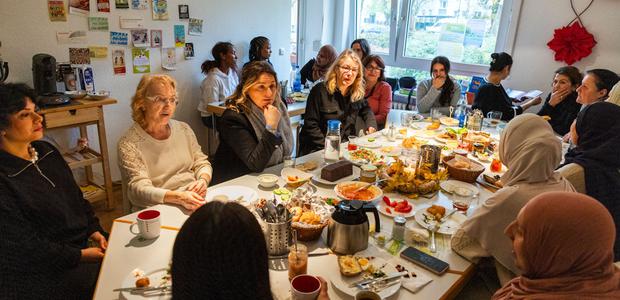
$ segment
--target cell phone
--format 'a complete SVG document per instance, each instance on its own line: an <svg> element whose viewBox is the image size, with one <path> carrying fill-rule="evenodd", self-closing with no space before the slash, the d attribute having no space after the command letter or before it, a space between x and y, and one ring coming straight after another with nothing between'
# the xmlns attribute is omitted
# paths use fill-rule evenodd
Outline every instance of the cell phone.
<svg viewBox="0 0 620 300"><path fill-rule="evenodd" d="M425 253L413 247L409 247L401 252L400 256L403 258L423 267L428 270L438 275L445 273L449 268L449 264L439 259Z"/></svg>

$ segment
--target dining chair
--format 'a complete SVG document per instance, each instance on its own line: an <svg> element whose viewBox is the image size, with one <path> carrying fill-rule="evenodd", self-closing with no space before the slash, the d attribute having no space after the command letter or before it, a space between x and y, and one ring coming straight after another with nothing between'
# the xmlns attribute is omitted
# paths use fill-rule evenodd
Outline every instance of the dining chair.
<svg viewBox="0 0 620 300"><path fill-rule="evenodd" d="M417 85L417 80L413 77L408 76L404 76L399 79L399 84L401 89L402 88L409 89L407 100L407 103L405 107L406 110L412 110L413 106L417 106L416 99L414 98L413 100L414 102L412 106L412 94Z"/></svg>
<svg viewBox="0 0 620 300"><path fill-rule="evenodd" d="M397 78L388 77L384 80L390 84L392 92L392 98L394 98L394 94L399 88L399 83Z"/></svg>

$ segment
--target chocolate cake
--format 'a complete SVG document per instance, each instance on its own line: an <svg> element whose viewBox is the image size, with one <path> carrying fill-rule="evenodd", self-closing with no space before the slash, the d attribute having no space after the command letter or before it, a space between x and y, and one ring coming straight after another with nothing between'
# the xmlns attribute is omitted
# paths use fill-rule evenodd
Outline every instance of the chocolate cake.
<svg viewBox="0 0 620 300"><path fill-rule="evenodd" d="M353 171L352 165L351 161L343 160L326 166L321 170L321 178L328 181L335 181L340 179L344 177L352 175Z"/></svg>

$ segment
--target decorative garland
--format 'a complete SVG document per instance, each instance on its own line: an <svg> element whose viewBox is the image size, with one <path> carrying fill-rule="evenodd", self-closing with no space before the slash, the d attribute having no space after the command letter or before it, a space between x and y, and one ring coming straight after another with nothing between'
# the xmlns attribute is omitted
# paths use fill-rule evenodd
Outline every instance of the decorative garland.
<svg viewBox="0 0 620 300"><path fill-rule="evenodd" d="M587 31L582 22L580 17L590 8L594 1L592 0L590 2L582 12L577 13L572 0L570 0L571 8L576 17L571 20L567 26L554 30L554 36L552 40L547 43L547 46L555 52L555 61L563 61L570 65L588 56L592 53L592 49L597 43L595 40L593 35Z"/></svg>

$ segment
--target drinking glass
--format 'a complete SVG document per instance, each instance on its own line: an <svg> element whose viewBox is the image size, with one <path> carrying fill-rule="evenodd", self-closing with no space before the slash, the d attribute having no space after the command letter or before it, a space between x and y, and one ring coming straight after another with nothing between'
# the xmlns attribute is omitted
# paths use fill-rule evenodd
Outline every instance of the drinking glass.
<svg viewBox="0 0 620 300"><path fill-rule="evenodd" d="M291 168L295 166L295 158L291 156L285 156L283 160L283 165L286 169L286 167L291 167Z"/></svg>
<svg viewBox="0 0 620 300"><path fill-rule="evenodd" d="M486 125L491 128L496 128L496 126L500 123L503 113L499 111L491 111L487 113L487 119Z"/></svg>
<svg viewBox="0 0 620 300"><path fill-rule="evenodd" d="M430 109L430 117L432 118L433 122L438 121L442 116L442 114L439 108L435 107Z"/></svg>
<svg viewBox="0 0 620 300"><path fill-rule="evenodd" d="M407 127L410 126L414 119L414 114L409 112L403 112L405 113L401 113L400 119L402 128L403 127Z"/></svg>
<svg viewBox="0 0 620 300"><path fill-rule="evenodd" d="M348 143L347 150L349 151L353 151L357 150L358 147L356 143L358 137L353 135L349 135L351 136L348 136Z"/></svg>
<svg viewBox="0 0 620 300"><path fill-rule="evenodd" d="M464 187L456 187L453 192L452 198L453 202L453 207L464 214L466 214L469 207L471 203L474 193L474 191L468 188Z"/></svg>
<svg viewBox="0 0 620 300"><path fill-rule="evenodd" d="M308 254L307 248L305 245L297 243L297 244L290 247L290 251L288 257L288 264L289 262L288 272L289 282L298 275L307 274Z"/></svg>

